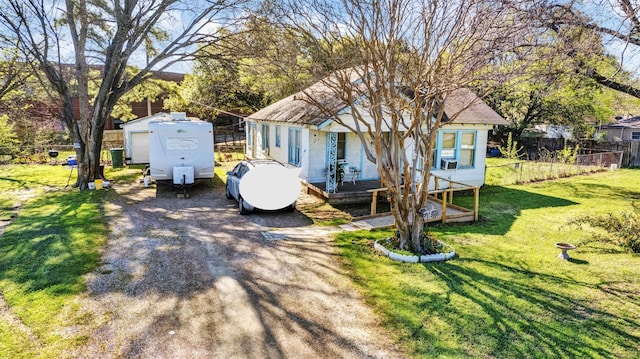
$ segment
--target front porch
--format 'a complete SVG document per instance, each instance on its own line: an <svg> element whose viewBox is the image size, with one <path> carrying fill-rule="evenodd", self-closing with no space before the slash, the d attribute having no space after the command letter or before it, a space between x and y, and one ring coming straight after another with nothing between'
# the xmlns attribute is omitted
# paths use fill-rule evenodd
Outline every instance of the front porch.
<svg viewBox="0 0 640 359"><path fill-rule="evenodd" d="M337 189L336 193L330 192L327 191L326 182L317 182L311 183L303 182L307 193L315 195L326 200L331 204L342 203L359 203L371 201L372 195L369 191L380 187L380 180L369 180L367 181L345 182L342 184L337 183Z"/></svg>
<svg viewBox="0 0 640 359"><path fill-rule="evenodd" d="M440 222L444 223L459 222L470 222L478 220L479 195L479 187L457 182L434 176L436 190L429 191L429 201L422 211L423 215L428 222ZM371 210L369 215L353 218L353 223L361 223L358 227L368 229L389 227L393 226L394 220L389 212L378 213L378 202L386 200L385 193L387 188L381 188L378 180L366 181L347 182L338 185L337 193L326 192L326 183L303 183L307 193L312 194L324 199L333 204L342 203L354 203L371 202ZM474 209L469 209L453 204L453 199L456 194L460 195L462 191L467 192L472 191L474 198ZM447 186L439 186L446 182Z"/></svg>

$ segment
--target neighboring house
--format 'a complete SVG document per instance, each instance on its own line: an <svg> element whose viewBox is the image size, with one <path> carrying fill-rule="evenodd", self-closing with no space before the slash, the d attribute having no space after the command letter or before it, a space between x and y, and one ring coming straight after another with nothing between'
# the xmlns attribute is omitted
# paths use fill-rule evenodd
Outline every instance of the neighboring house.
<svg viewBox="0 0 640 359"><path fill-rule="evenodd" d="M601 133L606 133L606 140L609 142L613 142L640 141L640 116L637 116L624 119L605 125L600 126L598 132Z"/></svg>
<svg viewBox="0 0 640 359"><path fill-rule="evenodd" d="M125 160L127 164L145 164L149 163L149 147L148 124L153 121L168 121L175 119L186 118L186 114L183 112L179 112L165 113L161 112L150 116L144 117L124 123L122 127L124 134L124 146Z"/></svg>
<svg viewBox="0 0 640 359"><path fill-rule="evenodd" d="M250 158L273 158L301 169L300 176L306 183L329 183L327 173L334 154L349 176L355 176L357 181L380 180L375 165L367 159L358 136L310 103L301 99L309 92L326 94L330 93L317 88L324 86L321 81L303 92L297 93L260 110L246 119L246 155ZM439 130L434 156L432 174L474 186L484 185L486 147L488 131L495 125L507 125L507 122L469 90L461 89L451 95L445 105L445 114L451 115L468 106L455 120L445 125ZM330 97L313 99L333 107L333 111L344 123L353 123L349 109ZM367 113L367 109L361 109L361 113Z"/></svg>

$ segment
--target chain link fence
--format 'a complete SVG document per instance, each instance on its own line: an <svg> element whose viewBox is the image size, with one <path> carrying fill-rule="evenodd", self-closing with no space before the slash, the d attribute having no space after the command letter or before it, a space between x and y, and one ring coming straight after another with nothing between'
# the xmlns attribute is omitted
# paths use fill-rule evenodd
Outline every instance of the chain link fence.
<svg viewBox="0 0 640 359"><path fill-rule="evenodd" d="M492 185L502 186L548 180L590 173L612 170L619 168L622 160L623 151L614 151L612 152L607 152L577 155L575 160L568 163L557 158L550 158L546 161L514 161L502 164L492 165L486 165L486 175L485 184Z"/></svg>

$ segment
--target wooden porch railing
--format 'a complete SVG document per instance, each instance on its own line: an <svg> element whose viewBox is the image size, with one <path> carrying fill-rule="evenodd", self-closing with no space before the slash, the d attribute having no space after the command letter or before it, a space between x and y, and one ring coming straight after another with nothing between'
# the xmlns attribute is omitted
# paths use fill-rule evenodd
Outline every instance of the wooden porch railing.
<svg viewBox="0 0 640 359"><path fill-rule="evenodd" d="M454 193L460 191L473 190L474 196L473 220L478 221L479 199L479 186L473 186L441 177L433 175L434 180L434 190L429 192L429 198L435 202L441 204L442 217L441 218L442 223L446 223L447 219L452 220L456 218L456 217L467 216L467 214L459 215L451 215L447 216L447 208L454 208L460 211L472 211L470 210L453 204ZM379 188L369 190L367 191L372 193L371 212L371 216L377 215L377 200L379 192L386 192L388 188ZM449 184L447 188L439 189L441 181L445 181Z"/></svg>

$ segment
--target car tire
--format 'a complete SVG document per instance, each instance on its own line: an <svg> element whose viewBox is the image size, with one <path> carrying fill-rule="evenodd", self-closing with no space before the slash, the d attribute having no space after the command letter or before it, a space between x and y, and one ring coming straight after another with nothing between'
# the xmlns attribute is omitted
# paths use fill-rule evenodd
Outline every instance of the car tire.
<svg viewBox="0 0 640 359"><path fill-rule="evenodd" d="M229 190L228 183L225 187L225 197L228 199L232 199L232 196Z"/></svg>
<svg viewBox="0 0 640 359"><path fill-rule="evenodd" d="M244 201L242 197L239 197L238 200L239 213L242 215L245 215L249 213L249 212L246 208L244 204Z"/></svg>

